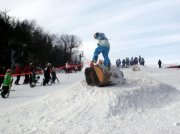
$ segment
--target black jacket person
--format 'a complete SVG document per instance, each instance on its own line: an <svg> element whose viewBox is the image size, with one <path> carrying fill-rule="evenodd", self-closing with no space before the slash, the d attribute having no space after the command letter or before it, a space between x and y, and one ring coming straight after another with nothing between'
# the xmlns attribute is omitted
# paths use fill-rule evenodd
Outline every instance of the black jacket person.
<svg viewBox="0 0 180 134"><path fill-rule="evenodd" d="M49 62L44 70L44 78L43 85L46 86L46 83L47 85L50 80L51 78L50 72L51 74L51 64Z"/></svg>

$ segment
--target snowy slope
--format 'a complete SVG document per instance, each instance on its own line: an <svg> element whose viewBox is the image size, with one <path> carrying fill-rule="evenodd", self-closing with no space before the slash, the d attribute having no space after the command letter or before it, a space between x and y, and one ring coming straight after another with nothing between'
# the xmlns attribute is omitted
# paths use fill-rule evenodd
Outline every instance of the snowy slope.
<svg viewBox="0 0 180 134"><path fill-rule="evenodd" d="M179 134L180 132L180 70L168 69L159 69L143 67L140 67L141 71L132 71L131 68L122 70L126 79L125 83L101 88L88 86L84 80L84 76L83 72L74 74L59 74L58 76L61 82L60 84L44 87L40 86L32 89L26 86L25 92L22 88L24 86L15 86L16 91L11 93L11 98L7 99L0 99L0 103L2 108L0 115L0 133L5 134L10 134L14 133L19 134L66 134L113 134ZM35 92L34 90L41 92L34 96ZM68 81L72 85L68 86ZM29 96L25 95L29 94Z"/></svg>

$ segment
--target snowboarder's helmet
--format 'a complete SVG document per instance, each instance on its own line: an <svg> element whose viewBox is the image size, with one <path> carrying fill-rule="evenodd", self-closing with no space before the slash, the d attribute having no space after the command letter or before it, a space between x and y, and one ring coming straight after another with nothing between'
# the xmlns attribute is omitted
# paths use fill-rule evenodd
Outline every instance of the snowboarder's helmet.
<svg viewBox="0 0 180 134"><path fill-rule="evenodd" d="M97 32L94 34L94 38L97 39L99 35L99 33Z"/></svg>

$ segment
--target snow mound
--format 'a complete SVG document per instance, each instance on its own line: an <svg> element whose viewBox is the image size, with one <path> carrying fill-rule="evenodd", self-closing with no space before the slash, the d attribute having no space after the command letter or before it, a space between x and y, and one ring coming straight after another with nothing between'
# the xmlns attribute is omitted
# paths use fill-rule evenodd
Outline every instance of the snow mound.
<svg viewBox="0 0 180 134"><path fill-rule="evenodd" d="M111 70L112 75L110 79L111 84L123 84L125 81L123 72L118 68L114 66L112 66L110 72Z"/></svg>
<svg viewBox="0 0 180 134"><path fill-rule="evenodd" d="M97 132L105 133L106 130L109 133L115 129L109 125L107 121L111 121L115 118L112 117L122 117L129 118L125 115L130 115L137 112L142 112L148 109L159 108L171 103L177 99L179 99L180 93L174 88L165 84L150 80L146 79L146 80L133 81L129 81L124 84L105 87L88 86L85 81L82 81L74 84L63 90L54 92L37 100L32 102L17 109L15 109L7 113L1 114L0 119L1 117L0 124L6 123L7 124L0 127L0 133L42 133L46 134L53 133L99 133ZM111 130L103 128L106 126L111 128ZM117 120L120 118L116 118L117 122L121 121L123 120ZM118 131L120 129L116 129Z"/></svg>
<svg viewBox="0 0 180 134"><path fill-rule="evenodd" d="M175 88L171 86L164 84L160 82L149 80L142 80L138 81L133 81L129 83L127 83L122 87L118 89L120 90L115 89L115 90L113 93L114 98L111 100L110 105L110 114L114 116L124 115L128 113L134 112L142 112L148 109L157 108L163 107L172 103L173 102L180 100L180 91L179 91Z"/></svg>
<svg viewBox="0 0 180 134"><path fill-rule="evenodd" d="M140 71L140 68L136 65L135 64L132 68L132 71Z"/></svg>

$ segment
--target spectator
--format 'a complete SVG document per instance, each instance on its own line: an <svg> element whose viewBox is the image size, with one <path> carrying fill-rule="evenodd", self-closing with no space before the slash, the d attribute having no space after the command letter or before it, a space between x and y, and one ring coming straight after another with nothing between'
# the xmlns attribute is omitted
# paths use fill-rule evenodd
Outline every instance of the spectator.
<svg viewBox="0 0 180 134"><path fill-rule="evenodd" d="M11 71L9 68L6 72L3 82L3 85L1 94L2 98L6 98L6 95L9 91L12 83L11 76Z"/></svg>
<svg viewBox="0 0 180 134"><path fill-rule="evenodd" d="M55 80L57 80L59 84L59 81L57 77L56 75L56 71L54 67L53 66L51 73L52 83L55 83Z"/></svg>
<svg viewBox="0 0 180 134"><path fill-rule="evenodd" d="M126 63L126 68L128 68L130 63L128 56L127 58L126 56L125 65Z"/></svg>
<svg viewBox="0 0 180 134"><path fill-rule="evenodd" d="M159 60L158 62L159 68L161 68L162 63L160 59Z"/></svg>
<svg viewBox="0 0 180 134"><path fill-rule="evenodd" d="M21 76L22 71L21 73L21 68L17 63L16 67L15 72L17 76L17 78L15 82L16 85L19 85L19 81Z"/></svg>
<svg viewBox="0 0 180 134"><path fill-rule="evenodd" d="M27 64L27 67L26 65L24 69L25 77L23 84L28 84L29 82L29 78L30 80L29 76L30 70L30 68Z"/></svg>
<svg viewBox="0 0 180 134"><path fill-rule="evenodd" d="M1 74L0 79L0 89L1 87L1 86L3 82L5 73L6 73L5 68L5 67L0 66L0 76Z"/></svg>
<svg viewBox="0 0 180 134"><path fill-rule="evenodd" d="M70 73L70 65L68 60L65 67L66 67L66 73Z"/></svg>
<svg viewBox="0 0 180 134"><path fill-rule="evenodd" d="M29 69L30 73L29 78L30 87L32 87L33 76L33 72L35 72L34 64L32 63L30 63Z"/></svg>
<svg viewBox="0 0 180 134"><path fill-rule="evenodd" d="M126 61L124 60L126 59L123 59L122 64L122 68L125 68Z"/></svg>
<svg viewBox="0 0 180 134"><path fill-rule="evenodd" d="M139 56L139 63L141 66L141 59L142 59L140 55Z"/></svg>
<svg viewBox="0 0 180 134"><path fill-rule="evenodd" d="M137 65L138 65L138 58L136 56L134 59L134 64Z"/></svg>
<svg viewBox="0 0 180 134"><path fill-rule="evenodd" d="M117 59L116 61L116 65L119 69L121 63L120 59Z"/></svg>
<svg viewBox="0 0 180 134"><path fill-rule="evenodd" d="M144 67L145 62L144 58L141 58L140 65L143 65Z"/></svg>
<svg viewBox="0 0 180 134"><path fill-rule="evenodd" d="M134 61L133 57L131 57L130 64L132 67L134 65Z"/></svg>
<svg viewBox="0 0 180 134"><path fill-rule="evenodd" d="M51 78L50 74L51 72L51 63L48 63L45 69L44 70L44 77L43 86L47 86L45 85L48 84Z"/></svg>

